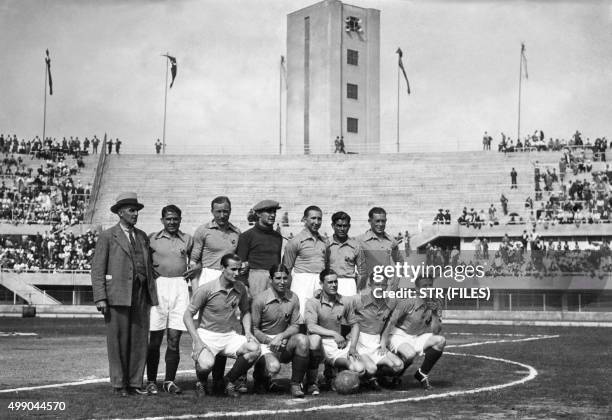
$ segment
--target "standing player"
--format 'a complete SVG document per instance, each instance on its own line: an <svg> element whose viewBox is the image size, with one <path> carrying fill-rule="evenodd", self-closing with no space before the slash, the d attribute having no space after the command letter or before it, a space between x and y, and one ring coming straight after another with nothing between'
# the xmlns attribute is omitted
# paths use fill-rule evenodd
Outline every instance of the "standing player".
<svg viewBox="0 0 612 420"><path fill-rule="evenodd" d="M417 355L425 355L422 365L415 373L414 377L421 383L424 389L428 390L432 389L428 375L431 370L442 354L446 343L445 338L440 334L441 328L441 307L438 301L430 299L423 299L418 296L421 289L432 288L434 280L430 278L421 277L416 279L415 284L417 296L400 301L394 309L388 324L383 333L381 341L389 344L389 348L398 355L404 361L404 370L409 366Z"/></svg>
<svg viewBox="0 0 612 420"><path fill-rule="evenodd" d="M270 268L271 287L267 289L254 298L251 309L254 335L261 344L261 357L255 365L253 374L256 388L268 390L271 384L271 376L276 375L280 370L280 363L292 363L291 386L291 395L295 398L304 398L304 393L301 387L309 362L309 344L307 336L299 333L298 321L300 316L299 301L296 295L289 290L289 271L284 265L275 265Z"/></svg>
<svg viewBox="0 0 612 420"><path fill-rule="evenodd" d="M315 381L318 375L318 367L322 356L319 349L322 349L324 357L331 365L343 369L348 369L357 373L361 376L365 373L365 368L359 357L356 349L359 332L359 326L354 315L354 304L352 299L338 295L338 276L332 269L325 269L319 274L321 290L320 295L307 300L304 318L309 334L311 351L310 355L309 370L307 377L307 393L317 395L319 391ZM341 333L341 324L351 325L350 344Z"/></svg>
<svg viewBox="0 0 612 420"><path fill-rule="evenodd" d="M325 268L325 264L327 245L327 240L321 236L318 232L322 222L322 212L320 208L316 206L310 206L305 209L303 216L304 229L288 242L285 248L283 258L283 263L292 273L291 289L298 297L300 301L300 309L303 316L306 304L306 301L314 296L314 291L319 288L319 274Z"/></svg>
<svg viewBox="0 0 612 420"><path fill-rule="evenodd" d="M274 230L274 226L277 210L281 208L278 202L271 200L263 200L255 205L253 208L258 220L254 227L241 234L238 240L238 244L236 252L243 262L247 262L249 268L248 281L249 290L252 297L253 297L265 290L269 286L270 278L269 271L272 266L280 263L283 237Z"/></svg>
<svg viewBox="0 0 612 420"><path fill-rule="evenodd" d="M356 239L349 238L348 234L350 227L351 218L347 213L340 211L332 214L332 226L334 233L330 244L327 251L328 263L329 267L338 274L338 293L342 296L352 296L357 294L357 284L362 284L367 276L365 256L360 244Z"/></svg>
<svg viewBox="0 0 612 420"><path fill-rule="evenodd" d="M197 228L194 237L194 244L191 256L190 269L184 274L189 277L199 275L191 280L192 294L196 291L199 285L218 279L222 272L220 262L223 255L235 252L240 234L240 230L229 221L231 213L231 202L227 196L218 196L212 200L211 205L212 221ZM220 393L226 358L222 355L217 355L213 371L213 392ZM205 389L200 379L195 389Z"/></svg>
<svg viewBox="0 0 612 420"><path fill-rule="evenodd" d="M182 332L187 331L181 319L189 303L189 293L187 284L183 274L187 267L187 260L193 245L192 237L180 230L181 216L181 211L176 205L168 205L161 210L162 217L161 221L164 227L160 232L151 234L149 238L153 265L153 270L157 288L159 305L151 308L150 321L150 337L147 356L147 374L148 382L145 390L150 394L158 394L156 382L160 353L160 347L163 339L164 331L167 331L167 348L165 356L166 371L162 389L169 393L179 394L183 391L174 382L180 358L180 340Z"/></svg>
<svg viewBox="0 0 612 420"><path fill-rule="evenodd" d="M212 221L197 228L194 234L194 245L191 254L190 270L186 274L191 276L201 270L200 276L192 281L192 293L201 285L218 278L221 273L221 268L220 261L223 255L236 252L240 230L232 224L229 220L231 213L231 203L228 197L224 196L218 196L212 200L211 205Z"/></svg>
<svg viewBox="0 0 612 420"><path fill-rule="evenodd" d="M355 312L357 320L358 331L357 351L369 377L369 384L372 389L379 390L380 387L374 374L382 377L395 376L403 371L403 363L398 356L388 351L386 341L381 340L381 335L390 316L392 311L387 304L386 299L382 297L382 291L387 290L387 279L377 283L371 275L368 287L359 294L355 302Z"/></svg>
<svg viewBox="0 0 612 420"><path fill-rule="evenodd" d="M363 234L357 238L361 243L366 259L366 265L367 275L370 276L374 272L374 267L378 265L382 266L393 265L397 262L403 263L403 259L399 251L398 242L385 232L387 219L386 212L382 207L373 207L368 213L370 228ZM365 281L358 285L358 290L363 290L366 286ZM396 281L392 281L392 287L397 286Z"/></svg>
<svg viewBox="0 0 612 420"><path fill-rule="evenodd" d="M221 260L222 274L218 279L207 283L199 287L194 294L183 318L186 327L193 341L193 350L192 357L197 363L198 378L206 380L215 363L215 355L220 354L237 359L225 378L226 386L225 390L228 395L234 397L239 396L235 382L240 376L244 375L260 355L259 344L251 332L251 318L247 288L240 282L236 280L241 268L241 259L235 254L225 254ZM236 315L236 307L240 310L241 321L245 334L241 335L232 328L238 321ZM201 321L199 327L194 320L193 316L201 310ZM207 382L201 384L207 389Z"/></svg>

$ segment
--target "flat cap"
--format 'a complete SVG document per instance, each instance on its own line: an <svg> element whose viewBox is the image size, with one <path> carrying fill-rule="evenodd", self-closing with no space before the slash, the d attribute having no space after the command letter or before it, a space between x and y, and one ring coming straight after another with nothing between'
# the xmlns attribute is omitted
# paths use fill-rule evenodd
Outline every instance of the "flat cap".
<svg viewBox="0 0 612 420"><path fill-rule="evenodd" d="M267 209L280 209L281 207L277 201L266 199L268 200L263 200L259 202L253 207L253 211L255 211L255 212Z"/></svg>

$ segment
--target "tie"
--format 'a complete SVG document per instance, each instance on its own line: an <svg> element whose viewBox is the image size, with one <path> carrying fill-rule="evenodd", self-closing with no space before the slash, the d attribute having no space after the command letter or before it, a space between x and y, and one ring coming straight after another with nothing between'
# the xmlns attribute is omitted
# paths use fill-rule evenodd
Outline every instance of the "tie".
<svg viewBox="0 0 612 420"><path fill-rule="evenodd" d="M133 230L129 230L128 232L129 234L129 238L131 245L134 250L136 249L136 244L135 239L133 235Z"/></svg>

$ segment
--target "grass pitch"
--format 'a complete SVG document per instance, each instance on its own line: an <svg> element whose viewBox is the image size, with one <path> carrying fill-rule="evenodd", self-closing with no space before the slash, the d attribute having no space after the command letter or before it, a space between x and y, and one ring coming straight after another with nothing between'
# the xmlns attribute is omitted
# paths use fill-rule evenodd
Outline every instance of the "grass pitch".
<svg viewBox="0 0 612 420"><path fill-rule="evenodd" d="M247 414L262 418L316 418L342 416L346 418L448 418L452 419L475 418L612 418L610 399L612 392L612 335L608 329L561 327L523 327L447 325L444 330L448 341L447 354L443 356L430 375L434 391L424 392L411 376L422 360L418 360L408 369L400 389L377 392L365 391L355 395L342 396L332 392L324 392L318 397L294 400L286 393L259 395L246 395L238 399L219 397L197 398L194 389L195 376L190 356L191 339L185 334L181 345L181 361L177 383L186 391L179 396L161 393L156 396L134 396L122 399L112 394L108 381L97 382L108 375L103 319L30 319L0 318L0 332L35 332L37 336L16 336L0 337L0 390L51 385L69 382L94 381L75 385L0 393L0 418L139 418L143 417ZM65 410L10 410L10 402L65 402ZM506 388L499 387L525 378L530 374L528 368L511 362L533 367L538 373L534 379ZM289 369L284 366L280 379L289 377ZM493 359L466 356L462 354L486 356ZM163 347L160 371L164 370ZM486 387L494 389L470 393Z"/></svg>

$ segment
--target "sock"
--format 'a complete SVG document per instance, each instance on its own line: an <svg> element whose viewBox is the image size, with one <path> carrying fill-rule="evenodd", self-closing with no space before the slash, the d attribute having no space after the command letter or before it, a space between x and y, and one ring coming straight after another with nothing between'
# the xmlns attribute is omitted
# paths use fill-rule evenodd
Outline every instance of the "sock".
<svg viewBox="0 0 612 420"><path fill-rule="evenodd" d="M165 377L165 381L174 381L175 379L180 359L180 355L177 350L168 348L166 351L165 359L166 369Z"/></svg>
<svg viewBox="0 0 612 420"><path fill-rule="evenodd" d="M152 331L150 334L150 338L148 347L147 352L147 380L151 382L155 382L157 377L158 368L160 356L160 347L163 339L164 329L159 331Z"/></svg>
<svg viewBox="0 0 612 420"><path fill-rule="evenodd" d="M412 363L412 361L410 360L405 359L405 358L400 356L400 360L401 359L403 363L403 367L402 370L395 376L402 377L405 372Z"/></svg>
<svg viewBox="0 0 612 420"><path fill-rule="evenodd" d="M431 370L437 361L441 356L443 352L437 350L432 347L430 347L425 350L425 358L422 364L420 369L423 374L427 375Z"/></svg>
<svg viewBox="0 0 612 420"><path fill-rule="evenodd" d="M212 371L213 383L218 383L223 380L227 358L227 357L217 353Z"/></svg>
<svg viewBox="0 0 612 420"><path fill-rule="evenodd" d="M302 382L307 371L309 366L309 358L301 356L295 354L292 360L292 366L291 383L300 383ZM318 374L318 368L317 371Z"/></svg>
<svg viewBox="0 0 612 420"><path fill-rule="evenodd" d="M386 365L381 365L377 367L377 376L395 376L396 374L396 372L390 367Z"/></svg>
<svg viewBox="0 0 612 420"><path fill-rule="evenodd" d="M253 373L253 377L254 381L259 382L261 382L265 380L267 375L267 371L265 362L265 358L261 357L256 363L254 367Z"/></svg>
<svg viewBox="0 0 612 420"><path fill-rule="evenodd" d="M236 361L229 372L227 373L226 377L229 382L235 382L238 378L246 373L252 364L253 363L249 363L242 355L237 357Z"/></svg>
<svg viewBox="0 0 612 420"><path fill-rule="evenodd" d="M209 371L200 370L199 367L199 366L196 362L196 376L199 382L206 384L208 380L209 372Z"/></svg>
<svg viewBox="0 0 612 420"><path fill-rule="evenodd" d="M318 369L319 364L320 364L322 359L322 355L320 349L312 350L311 348L310 353L308 368L309 370L314 369Z"/></svg>

